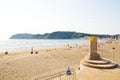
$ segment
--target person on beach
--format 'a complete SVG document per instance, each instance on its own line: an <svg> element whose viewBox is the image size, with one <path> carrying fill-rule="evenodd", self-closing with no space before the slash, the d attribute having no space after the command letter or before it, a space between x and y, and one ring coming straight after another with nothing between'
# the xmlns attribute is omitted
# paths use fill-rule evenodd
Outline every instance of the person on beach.
<svg viewBox="0 0 120 80"><path fill-rule="evenodd" d="M67 75L71 75L71 70L69 66L66 72Z"/></svg>
<svg viewBox="0 0 120 80"><path fill-rule="evenodd" d="M31 54L33 54L33 48L31 48Z"/></svg>

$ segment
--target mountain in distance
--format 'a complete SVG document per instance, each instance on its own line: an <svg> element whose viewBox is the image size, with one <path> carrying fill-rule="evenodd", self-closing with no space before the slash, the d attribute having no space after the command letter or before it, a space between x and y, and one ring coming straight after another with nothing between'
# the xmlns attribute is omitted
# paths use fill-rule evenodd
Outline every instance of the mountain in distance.
<svg viewBox="0 0 120 80"><path fill-rule="evenodd" d="M105 35L95 34L81 33L77 32L63 31L56 31L56 32L41 34L29 34L27 33L15 34L10 37L10 39L75 39L84 38L92 36L95 36L101 38L110 38L114 36L120 36L119 34L115 35Z"/></svg>

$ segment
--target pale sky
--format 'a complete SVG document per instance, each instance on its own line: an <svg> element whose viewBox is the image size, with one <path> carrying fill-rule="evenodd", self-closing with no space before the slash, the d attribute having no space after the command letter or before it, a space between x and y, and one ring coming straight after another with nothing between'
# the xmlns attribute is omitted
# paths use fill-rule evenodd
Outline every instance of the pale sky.
<svg viewBox="0 0 120 80"><path fill-rule="evenodd" d="M120 0L0 0L0 40L3 39L7 39L12 35L18 33L27 33L40 34L52 32L57 31L73 31L86 33L103 34L120 34Z"/></svg>

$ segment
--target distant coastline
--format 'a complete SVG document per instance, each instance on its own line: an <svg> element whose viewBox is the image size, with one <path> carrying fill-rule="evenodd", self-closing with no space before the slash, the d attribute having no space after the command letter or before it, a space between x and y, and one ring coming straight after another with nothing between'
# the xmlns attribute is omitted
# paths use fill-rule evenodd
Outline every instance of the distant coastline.
<svg viewBox="0 0 120 80"><path fill-rule="evenodd" d="M87 38L91 36L95 36L99 38L110 38L114 37L118 38L118 36L120 36L119 34L113 35L99 34L93 34L83 33L77 32L63 31L56 31L56 32L41 34L35 34L21 33L15 34L10 37L10 39L76 39L83 38Z"/></svg>

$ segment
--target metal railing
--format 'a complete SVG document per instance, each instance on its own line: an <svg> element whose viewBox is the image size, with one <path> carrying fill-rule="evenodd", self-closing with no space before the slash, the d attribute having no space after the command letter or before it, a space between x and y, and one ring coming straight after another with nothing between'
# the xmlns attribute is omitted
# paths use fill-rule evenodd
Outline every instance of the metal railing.
<svg viewBox="0 0 120 80"><path fill-rule="evenodd" d="M76 80L76 73L73 68L71 70L72 74L70 75L66 75L66 71L63 71L59 72L49 75L35 79L33 80Z"/></svg>

